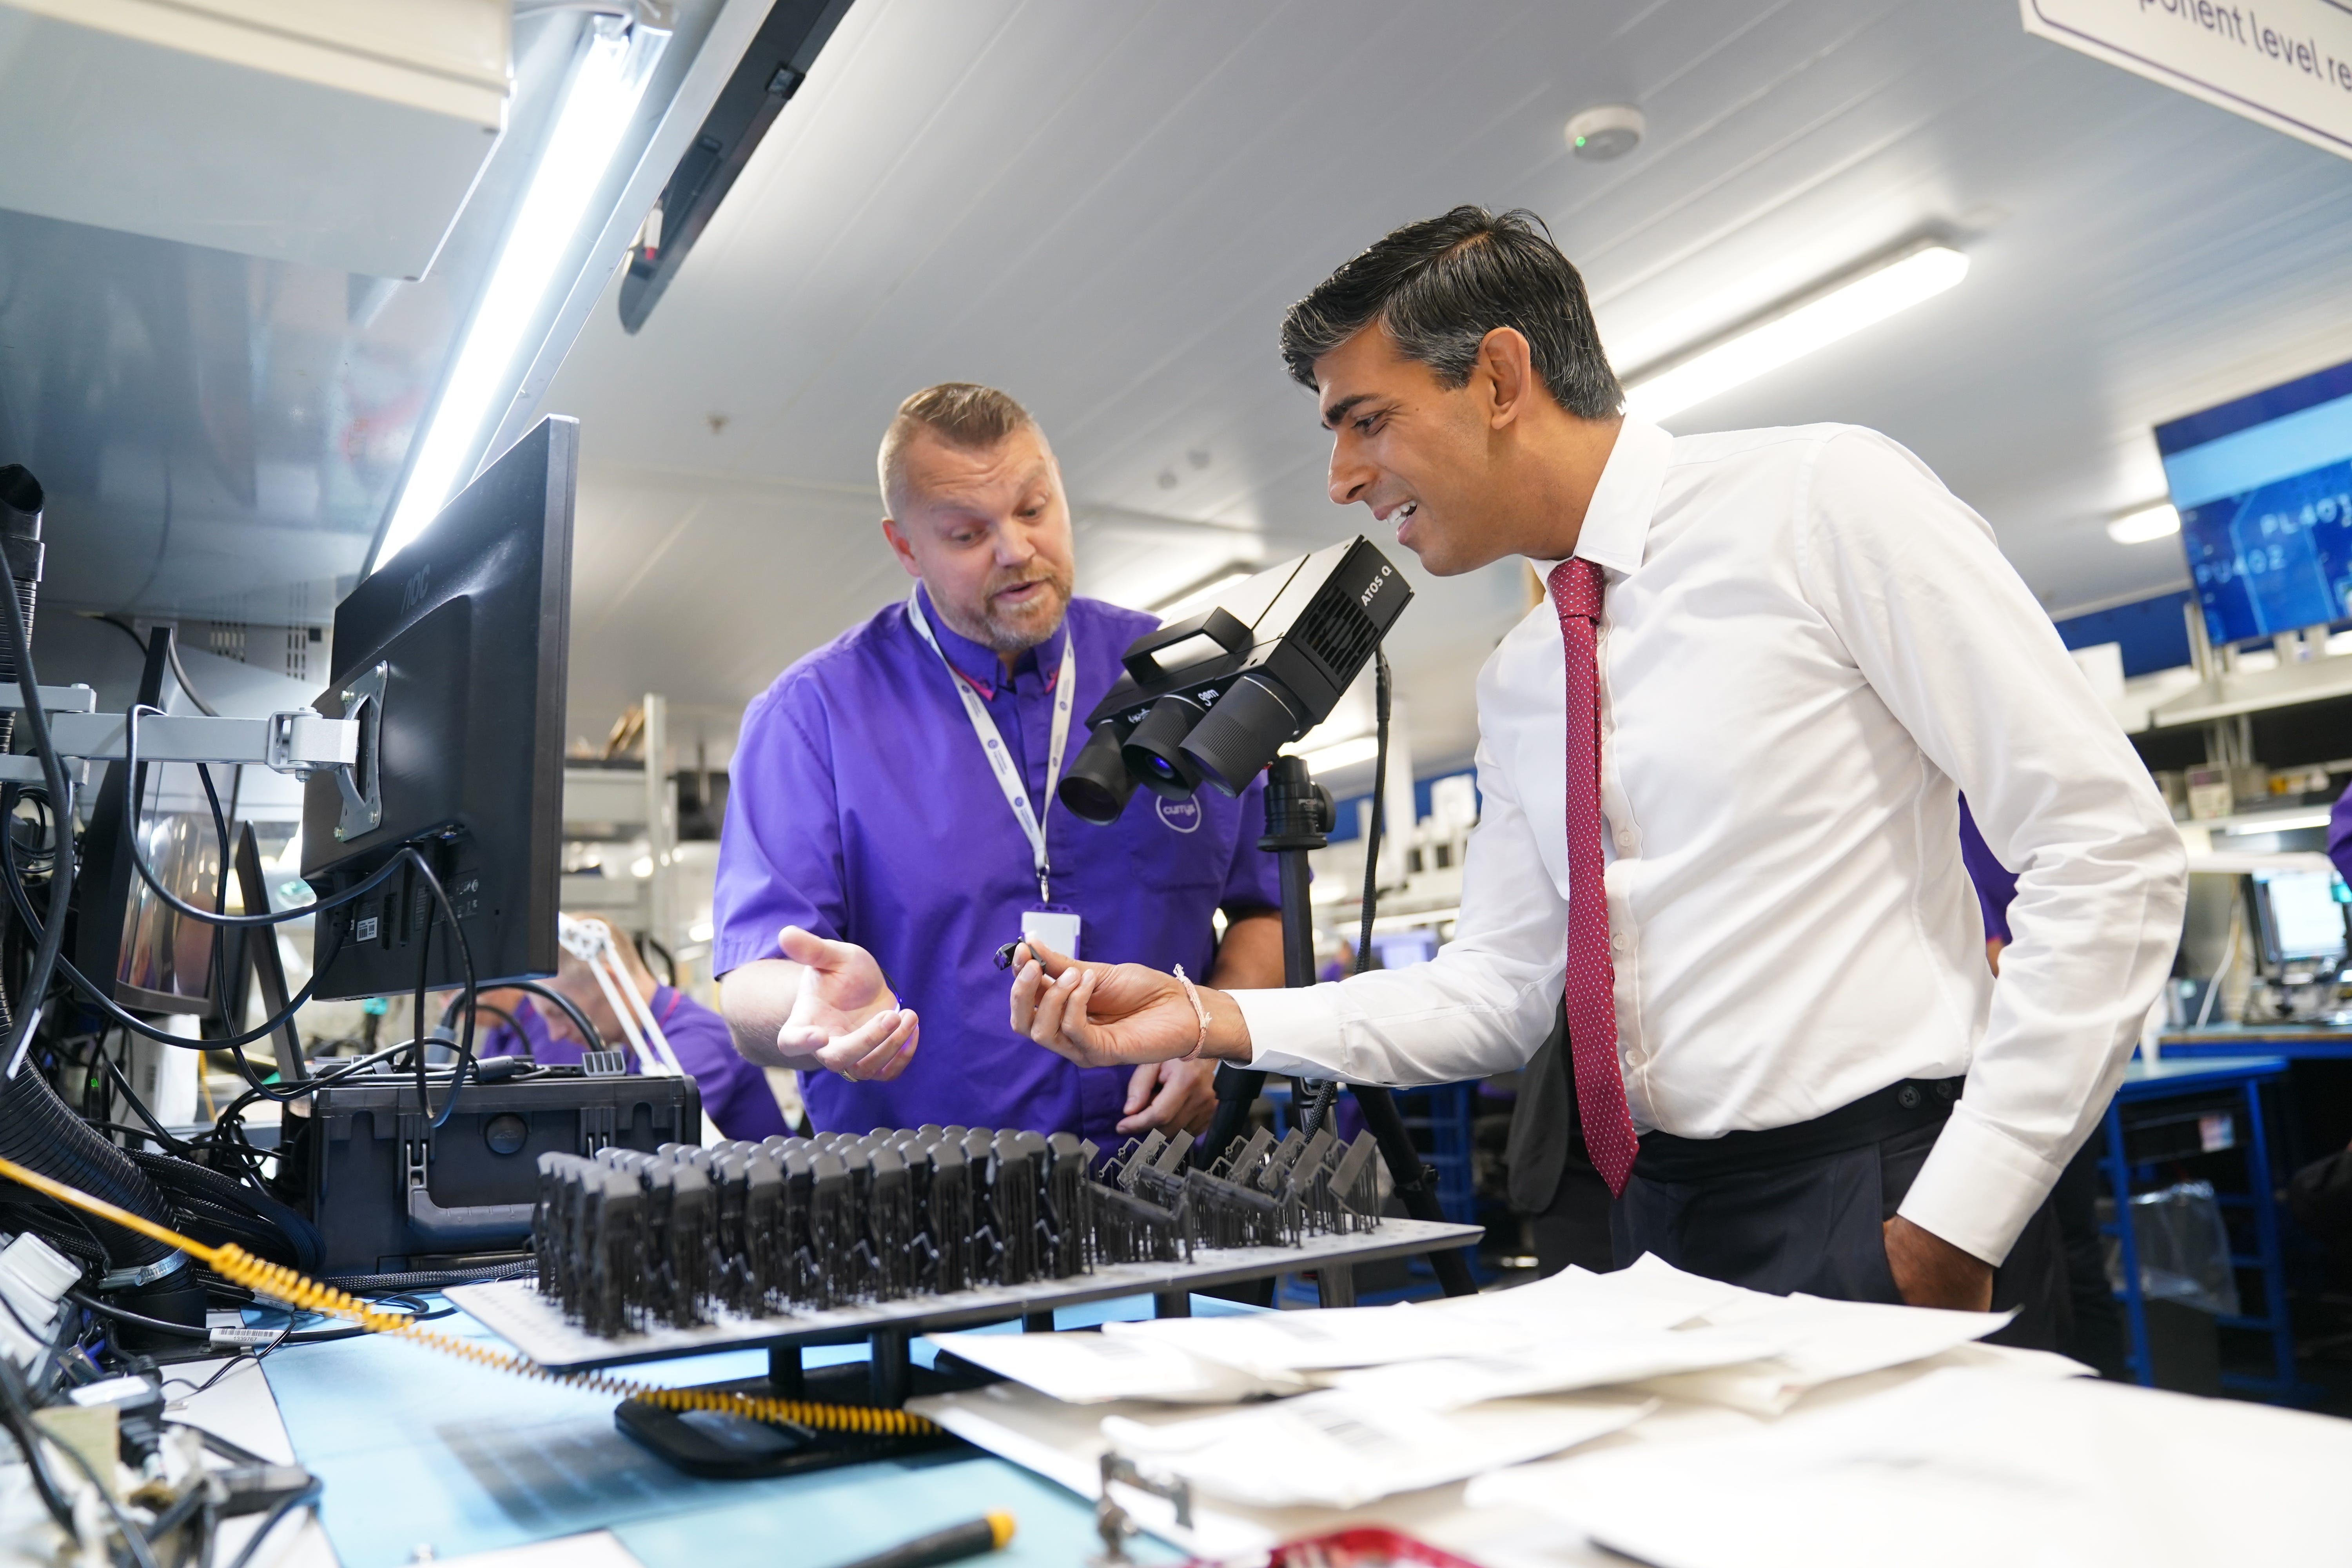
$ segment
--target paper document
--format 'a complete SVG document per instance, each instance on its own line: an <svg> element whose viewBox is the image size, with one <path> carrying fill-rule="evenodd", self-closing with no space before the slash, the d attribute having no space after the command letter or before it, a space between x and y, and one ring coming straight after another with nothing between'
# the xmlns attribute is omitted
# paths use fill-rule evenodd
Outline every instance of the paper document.
<svg viewBox="0 0 2352 1568"><path fill-rule="evenodd" d="M1494 1326L1474 1319L1454 1319L1410 1306L1255 1313L1223 1317L1105 1323L1105 1337L1130 1337L1167 1345L1265 1377L1313 1369L1377 1365L1454 1354L1476 1354L1525 1342L1524 1330L1499 1336Z"/></svg>
<svg viewBox="0 0 2352 1568"><path fill-rule="evenodd" d="M1294 1374L1267 1379L1220 1363L1202 1359L1159 1340L1090 1332L1023 1333L958 1332L929 1335L936 1347L1069 1404L1096 1404L1128 1398L1175 1403L1234 1403L1255 1396L1303 1391L1307 1385Z"/></svg>
<svg viewBox="0 0 2352 1568"><path fill-rule="evenodd" d="M2088 1380L1953 1370L1935 1373L1888 1392L1723 1439L1630 1446L1485 1479L1477 1494L1484 1502L1518 1502L1571 1522L1601 1545L1662 1568L1977 1568L2008 1563L2116 1563L2137 1568L2182 1568L2224 1562L2314 1563L2345 1558L2342 1486L2352 1470L2352 1422L2231 1401L2208 1400Z"/></svg>
<svg viewBox="0 0 2352 1568"><path fill-rule="evenodd" d="M1759 1415L1779 1415L1808 1390L1841 1379L1921 1360L1990 1334L2010 1321L2015 1312L1977 1313L1827 1300L1801 1295L1780 1298L1743 1291L1740 1299L1708 1311L1704 1321L1712 1326L1780 1339L1785 1348L1770 1359L1647 1380L1643 1385L1653 1392L1684 1399L1720 1404Z"/></svg>
<svg viewBox="0 0 2352 1568"><path fill-rule="evenodd" d="M1106 1418L1101 1433L1115 1449L1176 1474L1205 1491L1258 1506L1320 1505L1345 1509L1537 1458L1628 1426L1655 1406L1654 1400L1586 1398L1501 1401L1442 1414L1334 1390L1183 1421L1149 1425L1122 1417Z"/></svg>
<svg viewBox="0 0 2352 1568"><path fill-rule="evenodd" d="M1488 1400L1570 1392L1763 1360L1786 1348L1786 1339L1754 1331L1702 1329L1577 1335L1505 1354L1437 1359L1316 1374L1318 1381L1371 1400L1446 1411Z"/></svg>

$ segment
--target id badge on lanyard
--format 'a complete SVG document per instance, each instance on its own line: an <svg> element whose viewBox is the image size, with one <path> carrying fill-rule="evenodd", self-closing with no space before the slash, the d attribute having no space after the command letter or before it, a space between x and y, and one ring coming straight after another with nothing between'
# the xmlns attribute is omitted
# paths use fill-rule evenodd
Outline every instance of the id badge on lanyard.
<svg viewBox="0 0 2352 1568"><path fill-rule="evenodd" d="M909 594L907 609L915 630L940 658L962 705L998 784L1032 849L1039 901L1022 914L1022 935L1071 957L1077 957L1081 921L1076 910L1052 902L1047 843L1044 826L1059 776L1075 702L1075 637L1065 628L1065 643L1055 683L1044 801L1033 809L1027 790L1001 732L981 699L948 661L921 608L919 586Z"/></svg>

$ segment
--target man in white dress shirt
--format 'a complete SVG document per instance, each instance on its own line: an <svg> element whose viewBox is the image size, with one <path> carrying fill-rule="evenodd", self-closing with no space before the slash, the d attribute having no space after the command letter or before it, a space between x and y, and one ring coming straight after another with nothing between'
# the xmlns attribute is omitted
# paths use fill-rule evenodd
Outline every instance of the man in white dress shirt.
<svg viewBox="0 0 2352 1568"><path fill-rule="evenodd" d="M1276 1072L1394 1085L1457 1080L1521 1066L1566 1011L1582 1143L1611 1185L1617 1262L1651 1251L1683 1268L1767 1289L1965 1309L2019 1306L2021 1340L2050 1343L2060 1311L2047 1194L2114 1089L2179 940L2185 870L2181 844L2151 780L1980 520L1903 447L1867 428L1821 426L1677 437L1624 413L1576 270L1527 216L1467 207L1392 232L1290 310L1282 347L1333 434L1331 499L1364 504L1440 576L1525 556L1552 590L1492 655L1477 680L1483 819L1470 841L1457 938L1430 963L1293 991L1199 991L1141 966L1072 965L1049 952L1021 964L1012 998L1015 1027L1078 1063L1123 1065L1195 1052ZM1992 850L2021 875L1997 984L1956 831L1962 789Z"/></svg>

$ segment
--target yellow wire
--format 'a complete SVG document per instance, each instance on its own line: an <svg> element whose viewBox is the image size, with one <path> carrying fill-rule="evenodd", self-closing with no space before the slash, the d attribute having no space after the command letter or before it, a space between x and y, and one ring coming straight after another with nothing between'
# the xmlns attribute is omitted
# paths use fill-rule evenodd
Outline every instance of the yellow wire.
<svg viewBox="0 0 2352 1568"><path fill-rule="evenodd" d="M764 1422L789 1424L819 1430L882 1436L921 1436L939 1430L929 1419L900 1410L761 1397L719 1391L650 1385L594 1373L558 1373L518 1354L423 1328L407 1314L383 1311L352 1295L308 1278L290 1268L254 1258L234 1245L208 1246L2 1157L0 1175L69 1205L184 1252L239 1285L303 1310L334 1317L470 1362L509 1373L679 1411L718 1411Z"/></svg>

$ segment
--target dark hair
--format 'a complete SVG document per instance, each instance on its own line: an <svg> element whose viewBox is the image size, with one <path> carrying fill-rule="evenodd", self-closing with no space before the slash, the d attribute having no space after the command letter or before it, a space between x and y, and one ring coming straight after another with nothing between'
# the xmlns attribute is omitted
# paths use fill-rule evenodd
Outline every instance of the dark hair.
<svg viewBox="0 0 2352 1568"><path fill-rule="evenodd" d="M1517 330L1530 343L1533 368L1560 408L1588 420L1612 417L1621 411L1624 395L1601 344L1581 279L1534 214L1517 208L1497 216L1476 205L1462 205L1438 217L1398 227L1349 260L1286 312L1279 336L1283 357L1294 380L1313 390L1314 363L1376 320L1381 323L1404 356L1430 365L1445 385L1465 384L1486 332L1506 326Z"/></svg>

